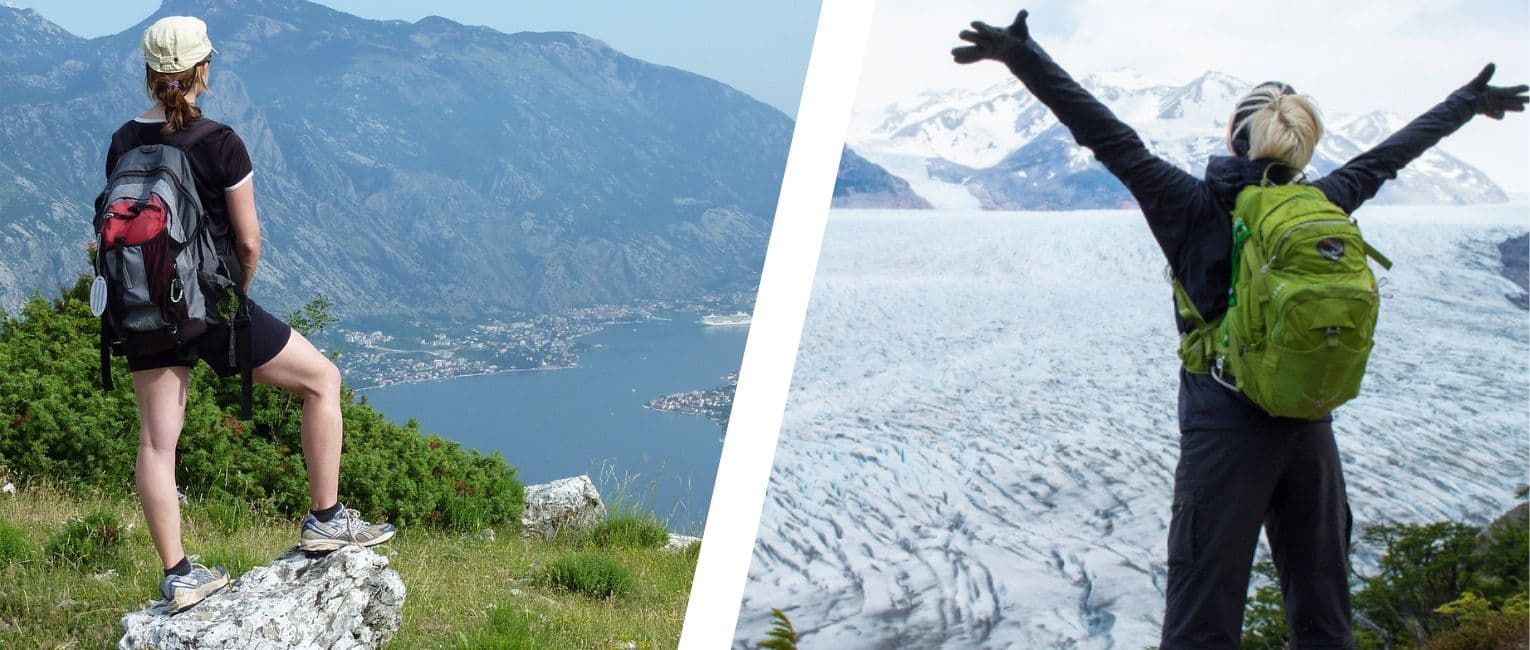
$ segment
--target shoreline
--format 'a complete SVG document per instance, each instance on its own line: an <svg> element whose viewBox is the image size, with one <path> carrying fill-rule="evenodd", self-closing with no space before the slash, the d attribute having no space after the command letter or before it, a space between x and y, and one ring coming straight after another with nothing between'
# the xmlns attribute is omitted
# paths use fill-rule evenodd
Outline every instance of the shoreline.
<svg viewBox="0 0 1530 650"><path fill-rule="evenodd" d="M552 366L536 368L510 368L491 371L475 372L423 379L417 379L380 384L374 384L362 387L352 387L355 392L395 386L453 380L463 378L525 372L539 372L575 369L582 367L581 363L576 363L563 366ZM651 317L645 319L626 321L607 321L598 324L594 330L571 337L575 340L598 334L615 325L644 323L659 320L669 321L674 319Z"/></svg>
<svg viewBox="0 0 1530 650"><path fill-rule="evenodd" d="M354 393L395 386L444 381L471 377L486 376L510 373L556 371L582 368L582 363L576 362L570 365L533 368L510 368L490 371L474 372L424 379L414 379L381 384L374 384L350 387ZM667 316L655 315L635 320L621 320L601 322L591 331L573 336L574 341L601 333L613 326L642 324L656 322L674 322L678 320L672 312ZM721 326L707 324L697 320L693 323L699 325L702 331L716 327L730 328L740 326L748 327L749 323L729 324ZM373 348L398 352L408 352L391 350L379 347ZM429 354L434 352L420 351Z"/></svg>
<svg viewBox="0 0 1530 650"><path fill-rule="evenodd" d="M553 366L542 368L512 368L489 371L477 372L438 377L400 381L384 384L375 384L350 388L354 392L359 392L390 387L452 380L472 377L487 376L512 373L531 372L542 372L566 370L580 368L581 364L576 363L568 366Z"/></svg>

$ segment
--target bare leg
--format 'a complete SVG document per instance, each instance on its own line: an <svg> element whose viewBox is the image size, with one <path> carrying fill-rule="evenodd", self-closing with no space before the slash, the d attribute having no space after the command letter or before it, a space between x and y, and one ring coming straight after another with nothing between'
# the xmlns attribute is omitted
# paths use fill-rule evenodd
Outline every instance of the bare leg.
<svg viewBox="0 0 1530 650"><path fill-rule="evenodd" d="M175 482L176 445L182 429L190 368L170 367L132 372L132 379L140 413L140 439L135 472L136 483L149 532L163 567L170 568L185 556L181 538L181 525L178 494Z"/></svg>
<svg viewBox="0 0 1530 650"><path fill-rule="evenodd" d="M294 331L284 348L271 360L255 369L253 378L258 382L290 390L303 400L301 439L310 490L311 508L316 510L331 507L338 501L338 483L343 427L340 404L340 374L335 365L298 332Z"/></svg>

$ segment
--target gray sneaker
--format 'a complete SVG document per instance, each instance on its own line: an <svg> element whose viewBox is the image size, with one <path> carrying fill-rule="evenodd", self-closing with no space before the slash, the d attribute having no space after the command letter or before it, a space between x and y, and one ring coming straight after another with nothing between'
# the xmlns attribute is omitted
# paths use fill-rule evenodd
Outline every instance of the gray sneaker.
<svg viewBox="0 0 1530 650"><path fill-rule="evenodd" d="M192 570L186 575L168 575L160 582L160 591L167 602L170 614L177 613L198 603L228 584L229 578L227 571L222 567L210 568L200 564L192 564Z"/></svg>
<svg viewBox="0 0 1530 650"><path fill-rule="evenodd" d="M360 518L359 511L342 507L342 511L328 522L320 522L311 513L305 517L302 527L299 548L304 551L332 551L350 545L368 547L387 542L396 532L396 527L391 524L371 524Z"/></svg>

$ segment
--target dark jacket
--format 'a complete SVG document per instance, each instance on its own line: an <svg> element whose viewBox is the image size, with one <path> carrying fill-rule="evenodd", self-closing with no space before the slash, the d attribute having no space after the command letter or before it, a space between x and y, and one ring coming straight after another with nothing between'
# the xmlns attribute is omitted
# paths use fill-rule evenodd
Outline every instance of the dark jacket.
<svg viewBox="0 0 1530 650"><path fill-rule="evenodd" d="M1052 111L1080 145L1089 148L1103 165L1126 186L1140 207L1175 276L1179 279L1199 311L1209 321L1225 313L1230 280L1231 208L1240 189L1259 182L1266 163L1236 157L1212 156L1201 180L1151 153L1133 130L1071 78L1031 39L1024 46L1015 50L1004 62L1038 100ZM1330 174L1311 183L1348 214L1374 196L1385 181L1394 178L1401 168L1472 118L1472 91L1462 88L1375 147L1349 161ZM1296 425L1295 421L1271 416L1241 395L1221 386L1211 377L1180 371L1179 416L1181 431ZM1176 318L1180 333L1190 330L1190 324ZM1271 179L1286 182L1289 176L1278 176L1279 166Z"/></svg>

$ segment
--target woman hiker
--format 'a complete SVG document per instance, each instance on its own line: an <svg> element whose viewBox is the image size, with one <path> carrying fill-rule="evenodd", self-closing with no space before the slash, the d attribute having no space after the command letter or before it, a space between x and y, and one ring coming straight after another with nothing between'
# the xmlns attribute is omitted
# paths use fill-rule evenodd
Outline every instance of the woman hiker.
<svg viewBox="0 0 1530 650"><path fill-rule="evenodd" d="M233 278L248 290L260 258L260 228L255 208L253 168L244 144L231 128L204 118L196 100L207 92L213 49L202 20L192 17L173 16L160 19L144 32L142 42L147 91L155 104L112 134L105 167L109 179L124 154L142 145L166 144L180 149L189 162L196 192L222 249L233 251L243 275ZM226 570L189 563L182 546L178 494L175 482L175 449L182 428L189 373L198 356L222 377L232 376L238 370L230 360L230 325L220 323L190 343L194 357L184 358L174 350L140 354L127 352L141 423L135 478L147 525L165 573L159 589L174 613L192 605L224 586L229 580ZM254 381L290 390L303 399L301 439L312 507L301 527L299 548L324 552L352 544L370 546L387 541L396 531L391 524L373 525L339 503L337 495L342 436L339 372L333 363L301 335L253 303L249 303L249 359Z"/></svg>
<svg viewBox="0 0 1530 650"><path fill-rule="evenodd" d="M1162 648L1238 648L1251 564L1262 525L1278 570L1293 648L1340 648L1353 646L1347 565L1351 522L1340 463L1328 414L1311 420L1272 416L1210 375L1181 369L1179 395L1180 455L1175 473ZM1151 154L1137 134L1071 78L1029 37L1024 10L1008 29L975 22L958 36L971 44L951 50L956 63L999 60L1125 185L1141 208L1173 274L1207 323L1228 310L1233 233L1231 209L1241 189L1269 180L1279 184L1299 182L1321 134L1321 121L1310 100L1283 82L1258 85L1233 108L1227 141L1231 156L1213 156L1200 179ZM1487 85L1494 68L1490 64L1474 79L1382 143L1311 184L1348 215L1369 199L1405 165L1478 114L1500 119L1508 111L1524 111L1527 86L1503 88ZM1182 335L1193 327L1182 317L1177 324Z"/></svg>

